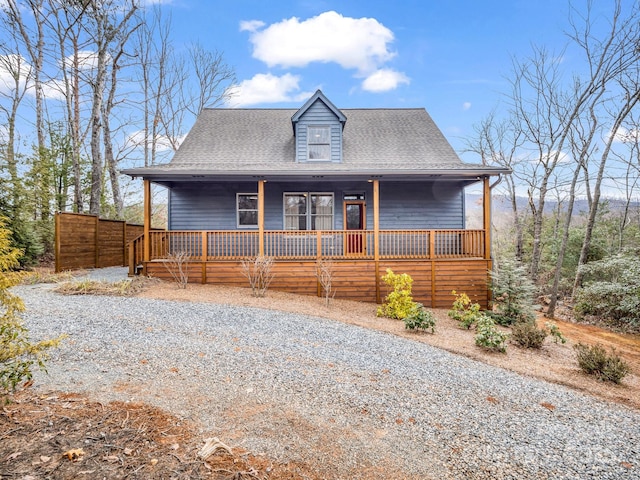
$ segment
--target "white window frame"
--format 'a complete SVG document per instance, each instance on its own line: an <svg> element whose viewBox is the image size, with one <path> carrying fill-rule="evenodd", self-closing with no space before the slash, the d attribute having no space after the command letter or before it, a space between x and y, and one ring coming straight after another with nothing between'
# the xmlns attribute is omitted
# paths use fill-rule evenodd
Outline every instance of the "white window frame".
<svg viewBox="0 0 640 480"><path fill-rule="evenodd" d="M307 125L307 160L311 162L320 162L331 161L331 141L332 129L330 125ZM316 145L326 145L328 148L328 154L326 158L311 158L311 147ZM312 137L311 133L312 129L322 129L327 131L328 135L328 142L312 142Z"/></svg>
<svg viewBox="0 0 640 480"><path fill-rule="evenodd" d="M256 197L257 202L258 193L238 192L240 193L236 193L236 225L238 229L258 229L258 205L256 202L256 209L241 209L239 204L240 196L249 196ZM252 212L255 211L256 213L256 225L242 225L240 222L240 212Z"/></svg>
<svg viewBox="0 0 640 480"><path fill-rule="evenodd" d="M287 231L318 231L309 229L313 225L312 218L319 216L311 212L311 197L314 195L330 196L332 200L331 223L331 227L327 230L334 230L335 220L335 194L332 192L283 192L283 229ZM306 197L306 210L304 214L306 228L304 230L287 228L287 217L300 217L303 215L287 215L286 210L287 205L286 200L287 196L291 196L293 195ZM323 215L328 216L328 213Z"/></svg>

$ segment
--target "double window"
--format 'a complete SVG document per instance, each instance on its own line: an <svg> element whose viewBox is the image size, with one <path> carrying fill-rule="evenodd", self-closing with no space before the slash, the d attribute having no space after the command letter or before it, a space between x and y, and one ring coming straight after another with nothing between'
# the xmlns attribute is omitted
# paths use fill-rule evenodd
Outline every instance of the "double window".
<svg viewBox="0 0 640 480"><path fill-rule="evenodd" d="M332 230L334 222L334 193L326 193L302 192L300 193L284 193L284 222L285 230ZM257 193L236 193L237 211L237 228L258 228L258 197Z"/></svg>
<svg viewBox="0 0 640 480"><path fill-rule="evenodd" d="M334 200L333 193L311 193L304 192L300 193L284 193L284 222L285 230L333 230Z"/></svg>
<svg viewBox="0 0 640 480"><path fill-rule="evenodd" d="M309 126L307 129L307 141L308 159L317 161L321 160L325 161L331 159L331 130L330 126Z"/></svg>

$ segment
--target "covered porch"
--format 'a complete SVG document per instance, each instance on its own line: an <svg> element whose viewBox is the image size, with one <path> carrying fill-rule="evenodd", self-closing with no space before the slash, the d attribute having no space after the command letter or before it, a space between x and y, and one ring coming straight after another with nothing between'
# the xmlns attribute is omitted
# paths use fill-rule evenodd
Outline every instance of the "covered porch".
<svg viewBox="0 0 640 480"><path fill-rule="evenodd" d="M264 206L266 180L258 180L258 229L253 231L237 230L185 230L151 231L151 181L144 179L144 234L130 244L129 262L130 275L135 274L139 268L147 275L170 279L167 260L168 255L182 253L185 257L190 282L244 286L248 283L241 273L241 263L243 259L259 256L273 257L276 276L270 288L306 294L321 295L321 288L315 276L317 262L331 261L335 274L334 284L337 297L381 303L388 290L381 279L388 267L398 273L409 273L414 279L414 298L427 306L446 308L453 302L452 290L464 292L484 306L488 306L489 294L487 283L488 271L491 267L490 234L490 176L482 178L483 192L483 229L380 229L379 180L371 180L372 192L373 228L364 230L277 230L265 229Z"/></svg>

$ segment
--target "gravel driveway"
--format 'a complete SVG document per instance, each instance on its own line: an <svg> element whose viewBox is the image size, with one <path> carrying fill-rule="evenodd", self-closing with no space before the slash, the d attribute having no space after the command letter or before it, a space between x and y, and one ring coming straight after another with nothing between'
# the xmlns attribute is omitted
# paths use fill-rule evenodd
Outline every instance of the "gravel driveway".
<svg viewBox="0 0 640 480"><path fill-rule="evenodd" d="M50 291L50 285L16 287L28 308L24 318L34 340L64 332L70 337L53 355L47 375L36 375L38 389L84 392L101 401L117 399L149 402L201 425L203 437L214 435L226 442L278 460L302 462L320 466L338 478L493 479L640 479L640 412L632 410L442 351L428 345L328 320L252 308L131 298L90 296L61 296Z"/></svg>

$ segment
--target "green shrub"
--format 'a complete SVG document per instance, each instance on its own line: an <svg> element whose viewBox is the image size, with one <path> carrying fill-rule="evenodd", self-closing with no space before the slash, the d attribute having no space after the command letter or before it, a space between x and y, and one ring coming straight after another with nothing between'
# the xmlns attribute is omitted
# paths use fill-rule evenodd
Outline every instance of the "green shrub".
<svg viewBox="0 0 640 480"><path fill-rule="evenodd" d="M518 322L512 326L510 339L519 346L525 348L531 348L540 349L549 333L546 329L538 328L535 322Z"/></svg>
<svg viewBox="0 0 640 480"><path fill-rule="evenodd" d="M435 332L435 318L432 312L425 309L421 303L415 303L415 308L408 316L404 318L405 328L409 330L431 330L431 334Z"/></svg>
<svg viewBox="0 0 640 480"><path fill-rule="evenodd" d="M634 254L619 254L583 265L580 269L584 276L585 285L576 292L574 311L578 319L588 315L593 316L623 330L635 332L640 331L640 259Z"/></svg>
<svg viewBox="0 0 640 480"><path fill-rule="evenodd" d="M412 287L413 279L407 273L399 274L395 274L391 269L387 269L385 275L381 278L390 288L390 292L385 298L384 304L377 309L377 316L398 319L404 319L410 315L416 308L416 303L412 298Z"/></svg>
<svg viewBox="0 0 640 480"><path fill-rule="evenodd" d="M469 329L474 325L483 314L480 311L480 305L471 301L467 294L463 293L459 294L458 295L455 290L451 292L456 298L453 304L452 309L448 311L448 316L457 321L462 328Z"/></svg>
<svg viewBox="0 0 640 480"><path fill-rule="evenodd" d="M505 259L498 263L495 270L491 274L495 319L502 325L508 326L517 322L527 322L535 319L533 300L535 293L535 287L529 278L526 269L515 260Z"/></svg>
<svg viewBox="0 0 640 480"><path fill-rule="evenodd" d="M46 350L59 344L62 337L52 340L46 340L35 343L30 342L27 329L23 324L20 318L20 314L25 308L21 299L10 291L17 277L8 275L8 271L19 265L20 250L11 247L9 238L10 232L4 226L4 221L0 217L0 365L0 396L15 390L19 383L32 378L32 366L37 365L40 369L45 370Z"/></svg>
<svg viewBox="0 0 640 480"><path fill-rule="evenodd" d="M477 321L476 329L475 342L476 345L485 349L501 352L506 352L506 347L505 343L509 335L498 330L493 319L485 315L481 314Z"/></svg>
<svg viewBox="0 0 640 480"><path fill-rule="evenodd" d="M614 348L609 355L601 345L596 345L590 346L579 343L573 347L576 350L577 360L580 367L585 373L596 376L600 381L609 381L618 384L626 375L630 373L630 368L628 364L616 354Z"/></svg>
<svg viewBox="0 0 640 480"><path fill-rule="evenodd" d="M551 322L546 322L545 327L549 330L549 334L553 337L554 341L554 343L558 343L559 340L562 344L565 344L567 340L563 335L560 330L558 326L555 323Z"/></svg>

